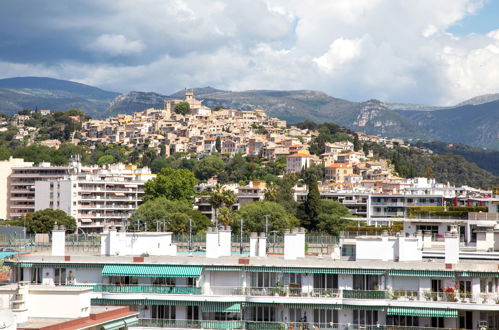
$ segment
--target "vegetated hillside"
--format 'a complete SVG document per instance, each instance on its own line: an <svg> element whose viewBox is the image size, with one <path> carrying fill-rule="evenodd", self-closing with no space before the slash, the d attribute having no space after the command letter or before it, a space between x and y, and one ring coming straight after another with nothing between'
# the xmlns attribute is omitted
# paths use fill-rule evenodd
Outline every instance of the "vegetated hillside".
<svg viewBox="0 0 499 330"><path fill-rule="evenodd" d="M498 100L499 100L499 93L494 93L496 94L487 94L474 97L470 99L464 101L456 105L455 107L458 107L466 105L477 105L492 102ZM416 110L418 109L414 109L412 110Z"/></svg>
<svg viewBox="0 0 499 330"><path fill-rule="evenodd" d="M459 107L442 110L430 111L399 111L399 113L416 123L420 127L426 130L438 138L438 140L481 146L497 147L499 144L499 101L492 102L476 105L467 105Z"/></svg>
<svg viewBox="0 0 499 330"><path fill-rule="evenodd" d="M450 153L444 154L428 154L414 148L402 148L398 147L392 150L375 144L371 146L375 153L381 157L391 160L399 174L405 177L425 176L435 178L437 182L450 183L457 186L462 185L466 185L486 189L490 189L495 186L499 185L499 177L486 170L482 169L476 164L468 161L462 156Z"/></svg>
<svg viewBox="0 0 499 330"><path fill-rule="evenodd" d="M105 91L101 89L75 82L50 78L38 77L20 77L16 78L0 79L0 111L4 113L11 114L16 113L24 109L47 109L64 111L71 108L79 108L83 110L92 117L101 118L103 111L107 108L109 103L120 94L113 92Z"/></svg>
<svg viewBox="0 0 499 330"><path fill-rule="evenodd" d="M364 102L354 102L332 97L324 93L310 90L285 91L257 90L238 92L223 91L210 88L194 89L196 97L203 100L205 105L212 107L220 105L231 108L250 109L261 108L266 110L271 115L285 120L291 123L307 120L311 120L318 123L331 121L351 129L365 132L369 134L377 134L389 137L416 138L431 138L432 136L403 116L387 108L383 102L376 100L371 100ZM176 98L182 98L184 91L180 91L170 96Z"/></svg>
<svg viewBox="0 0 499 330"><path fill-rule="evenodd" d="M105 117L112 116L118 114L130 114L136 112L142 111L149 108L163 109L164 105L164 101L170 97L150 92L138 92L134 91L119 95L110 103L105 112Z"/></svg>
<svg viewBox="0 0 499 330"><path fill-rule="evenodd" d="M499 175L499 151L497 150L474 147L463 144L440 142L429 142L418 144L424 147L430 149L436 153L442 154L451 153L463 156L467 160L475 163L482 168L489 171L495 175Z"/></svg>

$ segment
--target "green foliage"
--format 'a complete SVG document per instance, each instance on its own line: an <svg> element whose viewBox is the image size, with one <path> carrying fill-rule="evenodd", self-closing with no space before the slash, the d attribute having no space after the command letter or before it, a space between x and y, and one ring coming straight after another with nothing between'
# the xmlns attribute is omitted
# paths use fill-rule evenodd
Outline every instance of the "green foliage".
<svg viewBox="0 0 499 330"><path fill-rule="evenodd" d="M340 232L344 230L347 225L352 224L352 221L344 219L346 217L350 217L352 216L347 208L343 205L337 201L327 200L320 200L320 213L317 217L317 226L315 229L321 232L324 232L331 235L339 235Z"/></svg>
<svg viewBox="0 0 499 330"><path fill-rule="evenodd" d="M289 229L299 226L299 221L294 216L287 213L283 206L273 202L260 201L256 202L248 203L242 206L238 212L240 217L243 219L243 230L245 233L256 232L265 232L265 215L269 215L269 232L274 230L283 233L285 229ZM239 220L233 223L233 228L235 232L239 232L240 228Z"/></svg>
<svg viewBox="0 0 499 330"><path fill-rule="evenodd" d="M4 146L0 146L0 160L8 160L10 158L11 154L10 150L6 147Z"/></svg>
<svg viewBox="0 0 499 330"><path fill-rule="evenodd" d="M215 142L215 147L216 151L220 153L222 149L221 143L221 139L218 135Z"/></svg>
<svg viewBox="0 0 499 330"><path fill-rule="evenodd" d="M305 215L302 219L302 225L309 230L313 230L317 228L318 222L319 221L318 216L321 211L321 204L320 193L318 187L316 176L312 176L308 184L308 192L306 201L304 203L303 207Z"/></svg>
<svg viewBox="0 0 499 330"><path fill-rule="evenodd" d="M445 217L462 219L466 219L468 216L468 212L487 212L489 208L485 207L449 207L446 212L444 206L435 206L431 207L427 206L428 207L407 207L407 216L410 218L415 218L423 216L428 217L434 216L437 217Z"/></svg>
<svg viewBox="0 0 499 330"><path fill-rule="evenodd" d="M178 114L185 115L189 113L190 113L190 106L188 102L181 102L174 106L174 112Z"/></svg>
<svg viewBox="0 0 499 330"><path fill-rule="evenodd" d="M193 233L204 232L211 223L209 219L200 212L196 210L192 210L192 206L187 200L169 200L164 197L158 197L158 198L147 201L136 210L134 212L131 217L132 222L131 226L133 229L133 221L140 220L143 224L145 221L148 231L156 231L158 222L168 221L167 228L168 230L176 233L188 233L189 229L189 217L192 219Z"/></svg>
<svg viewBox="0 0 499 330"><path fill-rule="evenodd" d="M41 162L49 162L55 165L66 165L68 162L68 157L61 152L61 151L44 146L34 144L29 146L16 149L13 152L13 157L22 158L26 161L33 162L37 164Z"/></svg>
<svg viewBox="0 0 499 330"><path fill-rule="evenodd" d="M144 199L148 200L160 197L164 197L170 200L181 200L191 202L195 193L194 187L198 182L191 171L183 169L164 168L155 178L146 182L144 186L145 194Z"/></svg>
<svg viewBox="0 0 499 330"><path fill-rule="evenodd" d="M26 224L27 232L34 233L46 233L51 232L55 224L59 225L64 225L67 231L72 232L76 231L76 222L74 218L67 215L64 211L60 210L55 210L46 208L48 209L36 211L36 212L27 214L25 218Z"/></svg>
<svg viewBox="0 0 499 330"><path fill-rule="evenodd" d="M325 152L325 143L329 143L341 141L345 141L350 139L350 135L354 134L354 132L341 126L329 122L325 123L317 124L313 122L309 121L305 121L294 125L295 126L302 129L310 129L319 131L319 135L313 139L310 145L309 151L313 154L319 155Z"/></svg>
<svg viewBox="0 0 499 330"><path fill-rule="evenodd" d="M354 151L356 151L356 152L361 150L362 146L362 145L357 134L355 134L354 137L353 144L354 144L353 148L354 146Z"/></svg>
<svg viewBox="0 0 499 330"><path fill-rule="evenodd" d="M212 177L220 174L225 168L225 164L223 160L219 157L215 155L211 155L203 158L195 165L194 172L198 179L203 181L207 180Z"/></svg>
<svg viewBox="0 0 499 330"><path fill-rule="evenodd" d="M113 164L115 161L114 157L111 155L103 155L98 159L97 164L102 167L106 165Z"/></svg>

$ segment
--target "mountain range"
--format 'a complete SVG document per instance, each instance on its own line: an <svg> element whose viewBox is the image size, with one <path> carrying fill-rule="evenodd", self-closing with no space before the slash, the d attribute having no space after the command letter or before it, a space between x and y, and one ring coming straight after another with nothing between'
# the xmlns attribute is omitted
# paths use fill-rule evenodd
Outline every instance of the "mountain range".
<svg viewBox="0 0 499 330"><path fill-rule="evenodd" d="M208 107L222 106L230 108L248 109L263 108L271 115L286 120L290 123L308 120L319 122L330 121L357 131L384 136L416 140L433 141L438 140L499 149L499 94L492 94L476 97L452 107L441 107L413 104L387 103L374 99L361 102L354 102L330 96L322 92L309 90L283 91L267 90L227 91L207 87L193 89L196 96ZM94 118L103 118L120 113L131 113L152 107L161 108L165 99L183 98L184 90L170 95L163 95L152 92L133 91L121 94L74 82L40 77L19 77L17 78L0 79L0 112L13 114L25 108L40 109L65 110L69 108L80 108Z"/></svg>

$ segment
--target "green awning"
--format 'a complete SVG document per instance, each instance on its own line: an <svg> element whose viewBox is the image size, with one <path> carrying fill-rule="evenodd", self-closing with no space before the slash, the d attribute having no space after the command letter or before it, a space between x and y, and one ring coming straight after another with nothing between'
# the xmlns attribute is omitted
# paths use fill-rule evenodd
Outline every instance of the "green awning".
<svg viewBox="0 0 499 330"><path fill-rule="evenodd" d="M201 305L201 301L191 301L169 300L143 299L116 299L98 298L94 298L90 300L92 305L122 305L126 306L141 305L152 305L175 306L197 306Z"/></svg>
<svg viewBox="0 0 499 330"><path fill-rule="evenodd" d="M127 327L131 326L136 325L139 323L139 319L136 317L132 317L134 318L125 319L125 322Z"/></svg>
<svg viewBox="0 0 499 330"><path fill-rule="evenodd" d="M317 268L295 267L256 266L254 267L249 266L244 269L249 272L266 272L289 273L319 274L328 274L351 275L383 275L386 271L382 269L365 269L357 268L353 269L341 268Z"/></svg>
<svg viewBox="0 0 499 330"><path fill-rule="evenodd" d="M356 305L349 305L343 304L341 310L366 310L383 311L387 308L383 306L372 306L366 305L368 306Z"/></svg>
<svg viewBox="0 0 499 330"><path fill-rule="evenodd" d="M427 308L400 307L388 307L387 312L387 316L405 316L428 317L437 317L454 318L458 318L458 311L455 309L449 309Z"/></svg>
<svg viewBox="0 0 499 330"><path fill-rule="evenodd" d="M241 304L237 303L231 303L216 302L212 303L205 303L202 307L202 312L209 313L209 312L224 313L237 313L241 312Z"/></svg>
<svg viewBox="0 0 499 330"><path fill-rule="evenodd" d="M105 330L113 330L123 328L127 326L124 320L119 320L121 321L118 321L106 324L101 327Z"/></svg>
<svg viewBox="0 0 499 330"><path fill-rule="evenodd" d="M207 271L241 271L242 269L242 267L234 266L206 266L205 269Z"/></svg>
<svg viewBox="0 0 499 330"><path fill-rule="evenodd" d="M102 276L124 276L147 277L162 277L185 278L190 278L199 277L203 268L199 266L164 265L107 265L103 267Z"/></svg>
<svg viewBox="0 0 499 330"><path fill-rule="evenodd" d="M397 276L418 277L454 277L455 273L451 271L444 271L422 270L398 270L394 269L396 270L390 270L389 273L390 276Z"/></svg>
<svg viewBox="0 0 499 330"><path fill-rule="evenodd" d="M464 271L462 272L458 272L458 276L461 277L499 277L499 272L484 272L468 271Z"/></svg>
<svg viewBox="0 0 499 330"><path fill-rule="evenodd" d="M245 304L244 302L244 307L259 307L268 306L283 305L287 308L296 309L309 309L332 310L340 310L342 309L342 305L333 303L329 304L323 304L301 303L280 303L282 302L276 303L262 303L250 302L246 302Z"/></svg>

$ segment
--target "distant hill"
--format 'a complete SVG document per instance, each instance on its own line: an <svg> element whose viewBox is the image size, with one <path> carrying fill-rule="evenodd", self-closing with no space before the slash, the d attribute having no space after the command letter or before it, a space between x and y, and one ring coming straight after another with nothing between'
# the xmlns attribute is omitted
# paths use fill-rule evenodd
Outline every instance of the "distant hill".
<svg viewBox="0 0 499 330"><path fill-rule="evenodd" d="M493 148L499 148L499 100L491 102L475 105L468 105L440 110L432 111L398 111L398 113L406 117L421 128L425 130L430 134L435 136L440 140Z"/></svg>
<svg viewBox="0 0 499 330"><path fill-rule="evenodd" d="M20 77L16 78L0 79L0 111L4 113L12 114L24 109L41 109L64 110L71 108L80 108L94 118L102 118L102 114L107 108L109 104L119 93L111 92L87 85L69 81L42 77Z"/></svg>
<svg viewBox="0 0 499 330"><path fill-rule="evenodd" d="M464 102L458 106L445 108L414 104L387 103L377 100L370 100L363 102L354 102L330 96L322 92L309 90L281 91L270 90L226 91L210 87L194 88L195 96L210 108L221 105L229 108L250 109L261 108L266 110L269 114L286 120L291 123L309 120L316 122L333 122L357 131L389 137L429 141L445 141L499 149L499 99L499 94L493 94L477 97ZM155 93L134 91L122 94L106 91L90 86L73 82L49 78L21 77L0 80L0 111L7 113L14 113L25 108L47 108L55 110L65 110L69 108L80 108L94 118L103 118L121 113L131 113L153 107L162 108L164 100L171 98L183 98L186 91L182 90L168 96Z"/></svg>

